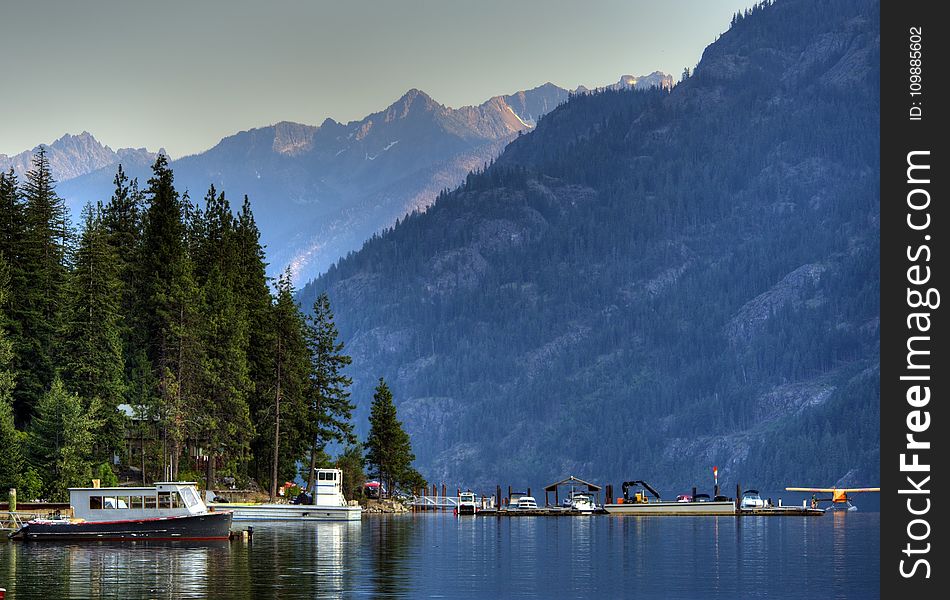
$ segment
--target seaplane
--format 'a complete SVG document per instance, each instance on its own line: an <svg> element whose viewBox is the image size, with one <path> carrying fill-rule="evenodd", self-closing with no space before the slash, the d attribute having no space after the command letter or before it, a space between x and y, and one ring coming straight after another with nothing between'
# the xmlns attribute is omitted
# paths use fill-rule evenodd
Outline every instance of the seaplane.
<svg viewBox="0 0 950 600"><path fill-rule="evenodd" d="M854 511L858 508L852 504L848 494L871 492L880 492L880 487L852 488L828 488L806 487L785 487L786 491L805 492L812 492L811 508L820 508L820 503L825 502L831 503L825 510L828 511ZM832 496L821 498L816 495L820 493L828 493Z"/></svg>

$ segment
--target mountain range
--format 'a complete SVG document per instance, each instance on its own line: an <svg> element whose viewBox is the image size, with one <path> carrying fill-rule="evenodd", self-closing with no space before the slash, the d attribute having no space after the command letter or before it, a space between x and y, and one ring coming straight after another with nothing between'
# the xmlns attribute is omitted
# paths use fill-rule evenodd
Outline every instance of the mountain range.
<svg viewBox="0 0 950 600"><path fill-rule="evenodd" d="M239 203L243 194L250 196L274 276L289 265L299 281L309 281L371 236L409 212L426 208L441 190L455 187L468 172L491 161L517 136L532 129L539 118L567 100L571 92L550 83L529 90L491 98L480 105L453 108L442 105L420 90L414 88L383 110L346 124L328 118L318 126L289 122L243 131L225 138L205 152L172 161L178 189L187 190L193 200L202 198L210 183ZM142 149L113 151L85 132L77 136L67 135L48 146L53 173L74 216L85 203L108 199L112 191L112 181L119 161L130 176L147 181L155 154ZM658 72L641 77L626 75L606 89L625 89L658 86L669 89L674 84L671 76ZM21 177L28 167L31 151L11 157L0 156L0 169L14 168ZM588 89L580 86L572 93L587 93Z"/></svg>
<svg viewBox="0 0 950 600"><path fill-rule="evenodd" d="M880 6L876 0L788 0L758 4L735 18L730 29L706 49L696 70L669 91L609 90L573 96L512 142L493 164L470 174L461 186L368 241L300 292L304 307L327 291L352 362L357 425L364 426L374 386L381 375L390 384L422 472L429 480L493 491L496 484L541 485L568 475L605 483L644 478L675 495L697 484L711 492L711 467L719 466L720 482L777 489L800 482L815 485L874 485L879 477L880 335L880 156Z"/></svg>

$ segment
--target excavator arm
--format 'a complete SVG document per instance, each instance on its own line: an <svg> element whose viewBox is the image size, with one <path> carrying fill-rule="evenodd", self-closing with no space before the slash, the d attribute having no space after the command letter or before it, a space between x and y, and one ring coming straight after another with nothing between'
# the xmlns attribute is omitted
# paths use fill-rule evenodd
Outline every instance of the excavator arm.
<svg viewBox="0 0 950 600"><path fill-rule="evenodd" d="M629 500L628 491L629 488L638 486L642 487L649 492L659 501L661 500L659 493L651 486L643 480L638 480L634 481L630 481L622 483L622 492L625 500Z"/></svg>

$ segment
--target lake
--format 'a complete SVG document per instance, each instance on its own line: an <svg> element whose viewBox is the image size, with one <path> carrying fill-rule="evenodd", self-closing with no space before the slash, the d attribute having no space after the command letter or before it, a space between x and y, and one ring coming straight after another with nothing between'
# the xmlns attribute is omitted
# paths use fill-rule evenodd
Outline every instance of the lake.
<svg viewBox="0 0 950 600"><path fill-rule="evenodd" d="M775 598L870 599L879 597L880 513L859 511L811 517L639 517L607 516L494 518L456 517L451 514L366 515L361 522L289 523L234 523L236 531L254 526L252 542L191 543L90 543L84 544L0 542L0 587L8 588L7 598L136 598L161 597L266 598L583 598Z"/></svg>

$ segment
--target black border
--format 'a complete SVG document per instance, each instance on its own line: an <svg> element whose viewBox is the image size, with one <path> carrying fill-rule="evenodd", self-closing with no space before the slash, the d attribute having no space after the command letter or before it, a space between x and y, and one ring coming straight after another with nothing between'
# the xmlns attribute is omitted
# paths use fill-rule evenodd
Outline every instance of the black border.
<svg viewBox="0 0 950 600"><path fill-rule="evenodd" d="M945 236L950 235L945 219L943 182L945 155L941 150L942 136L947 135L944 112L950 108L946 101L946 76L941 63L948 59L946 47L947 25L936 14L942 3L913 0L901 2L883 2L881 8L881 396L881 591L884 598L896 597L894 592L935 591L946 576L941 559L937 518L941 511L940 496L933 489L943 484L938 456L943 451L940 433L946 431L941 408L945 387L942 380L950 377L938 343L945 335L940 308L932 310L929 351L931 400L927 408L931 416L930 428L916 439L931 441L931 450L920 452L920 461L931 465L929 488L930 510L924 517L930 525L929 539L913 543L919 548L930 542L930 553L909 556L902 553L909 541L906 529L912 517L907 508L908 495L900 493L908 474L900 472L901 453L906 453L907 415L913 408L906 401L908 382L899 379L907 373L907 338L916 333L907 327L907 315L916 311L908 306L908 268L914 264L929 264L933 278L922 288L933 287L942 292L948 264L944 258ZM926 186L933 199L928 209L932 224L926 232L914 231L907 226L907 194L914 186L907 182L907 154L916 150L930 150L931 182ZM922 27L921 96L910 95L910 27ZM904 578L899 571L902 558L908 571L916 558L927 558L931 567L929 580L921 566L914 577ZM908 247L917 248L926 243L932 251L929 263L909 261ZM920 120L911 120L910 107L917 101L922 111ZM918 523L918 534L925 529ZM929 233L931 240L922 240Z"/></svg>

